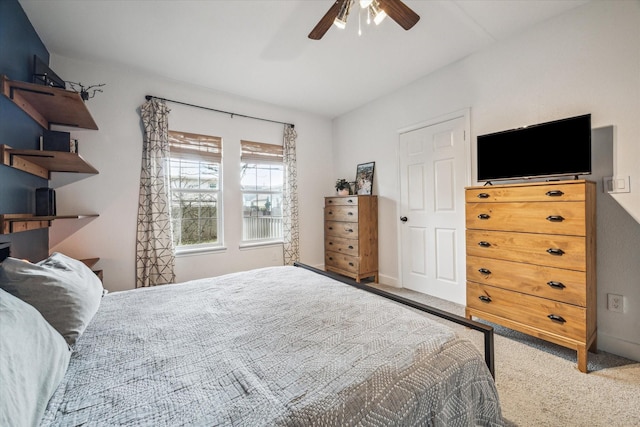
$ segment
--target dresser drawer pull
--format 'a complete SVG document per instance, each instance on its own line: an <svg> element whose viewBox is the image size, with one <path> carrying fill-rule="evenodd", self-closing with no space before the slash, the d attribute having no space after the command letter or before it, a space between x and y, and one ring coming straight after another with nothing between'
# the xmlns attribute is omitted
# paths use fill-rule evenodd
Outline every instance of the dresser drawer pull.
<svg viewBox="0 0 640 427"><path fill-rule="evenodd" d="M333 200L328 200L328 203L331 204L333 203Z"/></svg>
<svg viewBox="0 0 640 427"><path fill-rule="evenodd" d="M349 265L353 267L355 265L351 262L349 262Z"/></svg>
<svg viewBox="0 0 640 427"><path fill-rule="evenodd" d="M351 198L346 201L349 203L353 203L353 198L352 200Z"/></svg>
<svg viewBox="0 0 640 427"><path fill-rule="evenodd" d="M551 287L557 289L563 289L566 287L563 283L554 281L550 281L546 283Z"/></svg>
<svg viewBox="0 0 640 427"><path fill-rule="evenodd" d="M559 215L551 215L546 218L546 219L551 222L560 222L564 221L564 217L563 217Z"/></svg>
<svg viewBox="0 0 640 427"><path fill-rule="evenodd" d="M349 245L348 247L349 249L353 249L355 248L351 245Z"/></svg>
<svg viewBox="0 0 640 427"><path fill-rule="evenodd" d="M558 190L552 190L547 192L546 191L546 195L550 197L558 197L564 195L564 194L562 191Z"/></svg>
<svg viewBox="0 0 640 427"><path fill-rule="evenodd" d="M333 258L331 257L327 258L331 261L333 261Z"/></svg>
<svg viewBox="0 0 640 427"><path fill-rule="evenodd" d="M351 233L353 232L353 229L348 229L344 230L348 232Z"/></svg>
<svg viewBox="0 0 640 427"><path fill-rule="evenodd" d="M490 197L491 196L487 193L479 193L477 196L478 198L485 199Z"/></svg>
<svg viewBox="0 0 640 427"><path fill-rule="evenodd" d="M353 216L353 212L348 212L348 214L346 215Z"/></svg>
<svg viewBox="0 0 640 427"><path fill-rule="evenodd" d="M480 241L479 243L478 241L478 245L485 248L489 247L492 245L488 242L484 241Z"/></svg>
<svg viewBox="0 0 640 427"><path fill-rule="evenodd" d="M566 323L566 321L563 317L553 314L546 316L551 320L558 323Z"/></svg>
<svg viewBox="0 0 640 427"><path fill-rule="evenodd" d="M550 248L545 251L551 255L557 256L561 256L565 253L562 249L554 248Z"/></svg>
<svg viewBox="0 0 640 427"><path fill-rule="evenodd" d="M489 269L484 268L481 268L477 270L482 274L488 275L492 273L491 272Z"/></svg>
<svg viewBox="0 0 640 427"><path fill-rule="evenodd" d="M482 295L477 298L483 302L488 303L490 303L492 301L490 297L483 295Z"/></svg>
<svg viewBox="0 0 640 427"><path fill-rule="evenodd" d="M333 227L331 226L328 227L329 230L333 230Z"/></svg>
<svg viewBox="0 0 640 427"><path fill-rule="evenodd" d="M490 218L490 215L486 214L480 214L476 217L478 217L478 219L482 220L486 220Z"/></svg>

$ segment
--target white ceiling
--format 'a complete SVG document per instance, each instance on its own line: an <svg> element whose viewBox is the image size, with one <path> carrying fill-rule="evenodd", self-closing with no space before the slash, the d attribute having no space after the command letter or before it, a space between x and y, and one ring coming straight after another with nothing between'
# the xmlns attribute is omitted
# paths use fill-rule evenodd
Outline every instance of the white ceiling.
<svg viewBox="0 0 640 427"><path fill-rule="evenodd" d="M307 35L332 4L332 0L84 0L18 0L50 53L72 58L114 63L213 89L333 118L405 85L429 73L529 27L587 2L582 0L404 0L422 18L411 30L405 31L389 18L378 26L367 26L362 18L362 35L358 36L359 6L354 5L345 31L333 26L320 41L309 40Z"/></svg>

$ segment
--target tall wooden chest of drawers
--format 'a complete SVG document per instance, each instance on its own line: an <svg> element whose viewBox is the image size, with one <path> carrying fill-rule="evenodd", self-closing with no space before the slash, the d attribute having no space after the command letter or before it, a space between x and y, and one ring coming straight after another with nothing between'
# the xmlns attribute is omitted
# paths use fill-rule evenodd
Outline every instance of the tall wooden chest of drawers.
<svg viewBox="0 0 640 427"><path fill-rule="evenodd" d="M375 282L378 282L378 203L377 196L367 195L355 195L351 196L344 196L326 197L324 211L325 259L325 270L337 273L353 278L359 283L362 278L373 277Z"/></svg>
<svg viewBox="0 0 640 427"><path fill-rule="evenodd" d="M583 180L565 181L473 187L466 189L466 206L467 290L466 317L470 319L474 316L576 350L578 370L587 372L587 350L596 350L596 184Z"/></svg>

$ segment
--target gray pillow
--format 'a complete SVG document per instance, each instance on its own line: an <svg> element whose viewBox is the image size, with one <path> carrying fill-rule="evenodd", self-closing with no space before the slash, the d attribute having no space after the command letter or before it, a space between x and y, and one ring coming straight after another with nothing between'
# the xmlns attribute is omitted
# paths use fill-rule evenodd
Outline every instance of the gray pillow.
<svg viewBox="0 0 640 427"><path fill-rule="evenodd" d="M53 329L36 309L28 304L0 289L0 425L16 427L39 425L49 400L65 374L69 363L71 352L63 337Z"/></svg>
<svg viewBox="0 0 640 427"><path fill-rule="evenodd" d="M36 264L13 258L8 258L0 264L0 287L13 295L35 307L42 315L65 339L69 345L73 345L77 339L84 331L98 309L103 293L102 283L96 275L82 262L59 253L53 253L50 257Z"/></svg>

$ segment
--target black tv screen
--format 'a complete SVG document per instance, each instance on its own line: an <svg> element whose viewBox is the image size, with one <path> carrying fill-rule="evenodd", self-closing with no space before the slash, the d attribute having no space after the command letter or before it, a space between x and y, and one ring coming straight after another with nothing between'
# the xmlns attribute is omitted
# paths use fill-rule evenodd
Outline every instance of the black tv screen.
<svg viewBox="0 0 640 427"><path fill-rule="evenodd" d="M478 136L477 141L477 181L491 181L547 177L587 175L591 173L591 114L579 116Z"/></svg>

